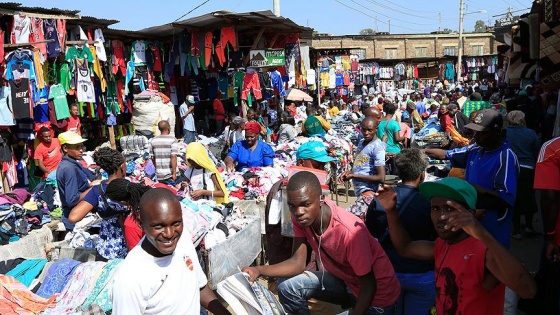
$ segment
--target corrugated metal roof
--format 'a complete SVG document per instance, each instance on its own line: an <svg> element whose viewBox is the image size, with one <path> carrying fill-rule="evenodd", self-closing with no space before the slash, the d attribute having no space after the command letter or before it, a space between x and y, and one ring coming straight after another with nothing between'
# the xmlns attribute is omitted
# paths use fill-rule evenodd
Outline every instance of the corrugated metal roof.
<svg viewBox="0 0 560 315"><path fill-rule="evenodd" d="M20 12L41 14L50 15L61 15L65 16L69 18L79 18L80 10L68 10L55 8L33 7L28 7L24 6L20 3L12 2L5 3L0 3L0 11L4 14L16 14Z"/></svg>

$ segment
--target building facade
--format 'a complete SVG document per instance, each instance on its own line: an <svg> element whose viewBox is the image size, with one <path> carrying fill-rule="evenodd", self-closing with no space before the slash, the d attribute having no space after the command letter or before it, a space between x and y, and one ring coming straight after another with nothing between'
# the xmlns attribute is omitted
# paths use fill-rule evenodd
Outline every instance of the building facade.
<svg viewBox="0 0 560 315"><path fill-rule="evenodd" d="M358 55L362 59L398 59L427 58L438 58L446 56L457 56L458 52L458 33L445 34L439 33L437 34L404 34L392 35L388 34L370 35L348 35L336 36L319 34L314 36L312 40L311 47L318 50L333 49L351 49L352 53ZM492 33L464 33L463 38L464 56L478 56L496 54L498 43L495 39Z"/></svg>

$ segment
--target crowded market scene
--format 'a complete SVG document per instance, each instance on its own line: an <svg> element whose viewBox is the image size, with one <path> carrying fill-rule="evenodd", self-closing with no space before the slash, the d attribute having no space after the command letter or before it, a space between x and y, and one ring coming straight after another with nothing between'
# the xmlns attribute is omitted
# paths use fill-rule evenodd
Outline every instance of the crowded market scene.
<svg viewBox="0 0 560 315"><path fill-rule="evenodd" d="M336 10L321 17L311 15L314 1L300 5L292 0L232 3L215 0L161 6L151 11L127 0L122 2L135 18L133 23L111 11L92 8L94 4L68 2L63 8L49 7L41 0L0 3L0 163L0 314L98 315L105 314L263 314L516 315L560 315L560 0L517 0L487 5L469 0L450 1L428 15L441 25L422 24L427 8L412 9L406 1L327 1ZM375 29L360 29L361 19L375 21ZM388 20L388 33L379 27L377 13ZM356 22L332 26L334 18ZM488 22L474 16L488 13Z"/></svg>

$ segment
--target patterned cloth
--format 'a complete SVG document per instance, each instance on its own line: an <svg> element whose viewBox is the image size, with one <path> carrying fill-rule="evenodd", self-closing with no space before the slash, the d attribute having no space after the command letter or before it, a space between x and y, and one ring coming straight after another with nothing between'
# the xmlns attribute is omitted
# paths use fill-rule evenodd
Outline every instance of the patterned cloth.
<svg viewBox="0 0 560 315"><path fill-rule="evenodd" d="M489 102L483 101L466 101L463 106L463 113L468 117L470 116L472 112L477 111L484 109L491 108L491 106Z"/></svg>
<svg viewBox="0 0 560 315"><path fill-rule="evenodd" d="M357 216L363 220L365 220L365 215L371 202L372 202L374 198L374 194L370 194L368 195L362 195L358 197L355 203L350 206L347 210L349 212Z"/></svg>
<svg viewBox="0 0 560 315"><path fill-rule="evenodd" d="M106 264L105 262L87 262L78 266L72 275L69 282L57 299L55 307L47 309L44 314L49 315L60 315L71 314L80 306L81 306L92 291L101 272Z"/></svg>
<svg viewBox="0 0 560 315"><path fill-rule="evenodd" d="M103 269L102 273L97 280L93 289L90 294L87 298L85 302L78 308L82 310L93 309L89 307L95 305L101 309L105 312L112 310L112 305L109 293L111 289L113 281L111 281L114 275L118 265L122 262L122 259L116 259L108 262Z"/></svg>
<svg viewBox="0 0 560 315"><path fill-rule="evenodd" d="M36 294L44 298L49 298L55 294L60 293L64 288L67 283L73 272L80 263L78 261L68 258L64 258L55 262L48 270L44 280L41 285Z"/></svg>
<svg viewBox="0 0 560 315"><path fill-rule="evenodd" d="M0 314L5 315L36 314L41 312L50 307L54 306L55 296L49 299L45 299L31 292L27 287L11 276L0 275Z"/></svg>

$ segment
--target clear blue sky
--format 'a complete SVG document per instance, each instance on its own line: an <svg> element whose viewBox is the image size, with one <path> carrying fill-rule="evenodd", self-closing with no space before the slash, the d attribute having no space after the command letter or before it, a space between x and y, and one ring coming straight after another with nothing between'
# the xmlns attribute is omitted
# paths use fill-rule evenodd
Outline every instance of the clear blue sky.
<svg viewBox="0 0 560 315"><path fill-rule="evenodd" d="M321 33L329 33L337 35L358 34L361 29L370 28L383 32L389 30L389 19L392 33L426 33L446 28L458 31L459 19L459 0L298 0L281 0L281 14L299 24L312 27ZM28 6L81 10L82 15L119 20L112 28L131 30L136 30L172 22L206 0L96 0L92 1L80 0L14 0ZM493 25L496 18L492 16L507 12L508 7L517 10L529 8L533 0L465 0L466 12L486 10L486 13L469 14L465 16L465 32L473 31L476 20L482 20ZM188 18L219 10L228 10L238 12L272 10L273 0L211 0L185 17Z"/></svg>

